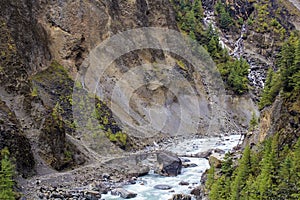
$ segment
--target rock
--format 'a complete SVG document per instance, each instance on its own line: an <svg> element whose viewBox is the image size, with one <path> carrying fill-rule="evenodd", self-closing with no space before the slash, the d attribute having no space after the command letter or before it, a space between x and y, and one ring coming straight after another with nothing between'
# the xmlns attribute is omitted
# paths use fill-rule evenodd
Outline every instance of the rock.
<svg viewBox="0 0 300 200"><path fill-rule="evenodd" d="M191 162L189 159L185 158L181 158L179 159L183 162Z"/></svg>
<svg viewBox="0 0 300 200"><path fill-rule="evenodd" d="M177 156L172 153L168 152L161 152L157 153L157 161L159 166L158 169L157 173L158 173L162 175L172 176L176 176L181 173L182 166L182 162Z"/></svg>
<svg viewBox="0 0 300 200"><path fill-rule="evenodd" d="M182 194L174 194L172 198L169 200L191 200L191 196L190 195Z"/></svg>
<svg viewBox="0 0 300 200"><path fill-rule="evenodd" d="M213 150L214 149L210 149L204 152L200 152L195 155L195 157L202 158L207 158L212 154Z"/></svg>
<svg viewBox="0 0 300 200"><path fill-rule="evenodd" d="M106 180L110 178L110 174L106 173L103 173L102 175L102 179L106 179Z"/></svg>
<svg viewBox="0 0 300 200"><path fill-rule="evenodd" d="M22 174L25 177L31 176L35 173L34 169L35 163L34 157L31 150L31 146L30 142L26 137L19 122L18 121L16 116L12 110L0 99L0 149L6 148L7 146L12 158L13 156L16 160L16 170Z"/></svg>
<svg viewBox="0 0 300 200"><path fill-rule="evenodd" d="M97 186L97 188L101 194L107 194L110 189L109 190L109 185L105 182L100 182Z"/></svg>
<svg viewBox="0 0 300 200"><path fill-rule="evenodd" d="M225 151L221 149L218 148L213 150L215 151L213 152L221 154L225 154Z"/></svg>
<svg viewBox="0 0 300 200"><path fill-rule="evenodd" d="M179 185L189 185L189 183L185 181L181 181L180 180Z"/></svg>
<svg viewBox="0 0 300 200"><path fill-rule="evenodd" d="M117 188L111 191L112 196L113 195L117 195L116 196L118 195L123 198L125 199L134 198L138 195L137 194L126 190L122 188Z"/></svg>
<svg viewBox="0 0 300 200"><path fill-rule="evenodd" d="M86 198L90 200L97 200L101 198L101 194L99 192L91 190L89 190L85 192Z"/></svg>
<svg viewBox="0 0 300 200"><path fill-rule="evenodd" d="M198 165L194 163L192 163L188 166L191 167L197 167Z"/></svg>
<svg viewBox="0 0 300 200"><path fill-rule="evenodd" d="M205 192L206 188L205 190L205 185L202 185L198 186L191 191L191 194L194 195L197 200L207 200L207 194Z"/></svg>
<svg viewBox="0 0 300 200"><path fill-rule="evenodd" d="M57 198L62 199L65 197L60 194L55 192L56 193L52 193L50 197L51 198Z"/></svg>
<svg viewBox="0 0 300 200"><path fill-rule="evenodd" d="M209 158L209 162L210 166L214 166L216 168L221 168L222 164L221 160L220 160L217 158L213 156L210 156Z"/></svg>
<svg viewBox="0 0 300 200"><path fill-rule="evenodd" d="M201 192L201 188L199 187L195 187L197 188L192 189L191 194L196 196L200 196Z"/></svg>
<svg viewBox="0 0 300 200"><path fill-rule="evenodd" d="M163 184L159 184L161 185L155 185L154 187L155 189L164 190L168 190L172 188L171 186Z"/></svg>
<svg viewBox="0 0 300 200"><path fill-rule="evenodd" d="M150 170L150 167L148 166L141 166L132 170L129 170L128 175L133 177L137 177L144 176L148 174Z"/></svg>

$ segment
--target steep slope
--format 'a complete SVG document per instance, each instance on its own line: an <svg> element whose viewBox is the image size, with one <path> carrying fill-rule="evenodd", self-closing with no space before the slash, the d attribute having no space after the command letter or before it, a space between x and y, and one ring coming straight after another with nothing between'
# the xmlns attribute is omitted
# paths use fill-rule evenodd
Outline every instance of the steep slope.
<svg viewBox="0 0 300 200"><path fill-rule="evenodd" d="M108 109L100 102L100 113L108 113L108 115L100 115L97 120L102 128L96 132L92 130L75 131L78 126L77 122L72 119L72 106L71 87L76 85L71 79L81 67L83 61L91 50L106 39L121 31L142 27L163 27L178 30L173 9L169 1L97 1L47 2L41 1L29 2L24 0L19 2L2 1L1 5L4 9L0 12L5 25L16 45L12 46L18 56L17 61L22 63L15 65L23 69L9 68L7 63L3 63L5 73L2 79L5 90L13 86L15 91L8 91L13 96L23 98L26 105L20 108L11 103L11 108L16 114L24 128L26 128L34 145L39 137L41 144L37 145L37 153L43 155L47 152L53 154L56 160L68 160L72 163L83 163L75 160L77 150L72 147L72 141L80 140L79 143L100 153L114 152L118 153L123 152L117 147L124 146L127 141L130 147L130 138L134 139L138 134L118 118L114 120L110 111L111 92L115 82L109 82L110 79L120 80L126 72L138 66L148 63L153 63L170 66L168 70L173 70L174 75L183 74L184 83L179 81L177 85L191 84L193 90L197 91L200 98L202 117L199 131L191 132L188 125L195 121L188 122L184 129L194 134L215 134L229 131L234 132L241 131L240 124L247 124L251 116L247 110L255 110L254 106L247 98L237 105L237 100L226 97L225 104L219 105L211 100L207 94L207 82L198 80L193 83L195 69L181 58L166 51L147 49L132 51L116 59L105 75L105 80L101 84L107 95L100 97L104 102L108 102ZM149 84L137 89L130 102L133 111L137 114L133 118L140 124L148 123L150 119L146 111L150 109L154 110L153 114L163 106L172 106L175 110L170 120L166 134L159 134L159 130L150 131L146 136L150 141L135 139L136 147L146 145L154 140L158 140L176 132L177 128L171 127L180 120L186 120L177 116L182 106L191 104L186 100L178 104L178 98L183 97L168 92L169 85L159 86ZM59 109L64 124L62 129L49 129L48 127L60 125L54 122L50 124L47 116L51 115ZM151 69L153 73L150 78L159 80L163 77L157 69ZM62 72L61 69L49 64L54 60L63 65L67 72ZM56 144L49 142L60 138L66 142L59 143L60 148L56 149ZM200 118L197 110L190 109L191 115ZM58 167L55 163L56 169L63 169L66 163L62 162ZM136 80L145 78L143 73L137 74ZM20 78L12 76L8 71L15 72ZM158 114L154 122L159 124L159 117L163 117ZM22 84L9 82L22 79ZM213 117L217 117L212 127L210 124ZM149 105L145 111L142 107L145 103ZM212 109L220 115L212 116ZM76 140L65 140L67 135ZM71 75L70 79L65 78L67 73ZM206 132L210 126L215 129ZM128 137L121 130L127 130ZM109 142L117 143L116 147ZM226 107L233 111L227 112ZM57 131L57 135L50 134ZM123 86L128 89L132 86ZM214 106L209 106L210 102ZM97 142L102 142L100 146ZM59 150L57 154L54 150ZM53 162L48 160L48 164ZM22 94L18 94L21 90Z"/></svg>
<svg viewBox="0 0 300 200"><path fill-rule="evenodd" d="M218 135L226 133L241 133L247 128L252 112L258 110L249 95L239 96L209 90L214 86L218 89L219 84L223 84L221 79L208 79L211 77L199 70L204 65L215 67L202 48L197 52L204 57L205 62L193 63L178 54L170 52L165 47L163 34L149 36L162 48L147 48L134 49L115 59L109 66L98 82L103 93L98 92L96 97L92 95L93 91L87 91L91 74L85 74L90 68L89 55L99 44L121 32L135 28L150 27L166 28L179 32L172 4L168 0L104 1L96 0L80 1L31 1L27 0L15 1L3 0L0 4L1 57L0 66L0 98L3 102L4 113L1 119L11 112L17 125L16 134L3 142L3 146L12 146L11 151L16 151L17 166L21 173L30 175L36 171L37 175L44 175L44 183L49 179L54 180L56 176L63 178L64 173L55 173L55 170L67 170L78 168L83 172L87 163L93 169L97 170L102 167L99 163L108 156L121 156L128 150L136 150L163 140L171 136L192 135ZM115 86L121 86L120 94L124 98L114 99L113 93ZM137 126L146 127L144 131L132 128L126 119ZM124 102L130 106L129 112L124 112ZM20 138L26 141L25 136L30 140L19 146ZM148 71L139 70L146 64L149 66ZM180 46L176 49L187 51L191 49ZM75 79L77 74L84 75L83 79ZM82 121L74 119L73 113L78 115ZM80 92L72 96L74 87ZM182 129L177 128L181 121L184 125ZM156 124L159 128L153 128L149 122ZM27 163L26 168L19 167L22 163ZM142 33L131 40L142 38ZM86 176L90 176L96 171L92 170ZM181 45L180 41L172 42L176 45ZM132 95L126 96L128 91L133 91ZM127 72L133 72L133 76L128 76ZM76 170L64 174L72 175ZM128 46L124 45L117 49L121 49ZM31 186L31 181L24 181ZM74 103L79 110L74 109ZM10 130L5 125L4 130ZM218 73L215 77L220 78Z"/></svg>

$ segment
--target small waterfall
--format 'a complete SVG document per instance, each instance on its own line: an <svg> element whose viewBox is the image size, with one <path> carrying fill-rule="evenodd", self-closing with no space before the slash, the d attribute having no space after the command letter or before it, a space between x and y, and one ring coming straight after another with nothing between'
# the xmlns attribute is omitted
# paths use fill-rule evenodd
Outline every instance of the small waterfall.
<svg viewBox="0 0 300 200"><path fill-rule="evenodd" d="M211 24L214 30L216 30L219 34L219 43L223 49L226 48L232 57L237 58L237 59L242 57L247 60L247 61L250 66L248 78L251 86L254 88L254 92L255 96L258 96L260 92L263 88L266 77L266 72L269 66L273 65L264 58L260 55L255 53L253 54L248 54L244 47L244 37L247 33L247 26L246 22L242 25L239 38L234 43L228 40L226 35L223 34L221 30L217 27L215 13L214 15L214 10L206 7L204 7L204 15L203 22L206 28Z"/></svg>
<svg viewBox="0 0 300 200"><path fill-rule="evenodd" d="M234 49L232 53L231 52L231 56L236 57L234 58L239 58L243 56L244 52L244 47L243 38L247 31L246 26L244 23L242 26L241 33L239 39L235 42L234 47Z"/></svg>
<svg viewBox="0 0 300 200"><path fill-rule="evenodd" d="M216 25L216 21L215 17L214 12L213 10L205 9L204 14L203 22L206 28L211 24L214 30L218 32L219 36L219 43L223 49L225 48L229 50L227 51L232 51L231 47L230 47L227 45L229 42L223 35L221 31Z"/></svg>

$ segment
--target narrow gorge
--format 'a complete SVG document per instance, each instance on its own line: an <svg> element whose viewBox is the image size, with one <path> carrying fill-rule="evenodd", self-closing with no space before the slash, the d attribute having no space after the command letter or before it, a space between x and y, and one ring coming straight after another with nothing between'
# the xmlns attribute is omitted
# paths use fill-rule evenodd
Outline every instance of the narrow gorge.
<svg viewBox="0 0 300 200"><path fill-rule="evenodd" d="M272 196L262 187L265 173L276 168L296 175L300 170L293 160L297 159L300 115L300 61L300 17L299 2L295 0L220 0L216 1L202 0L76 0L72 1L26 0L1 0L0 5L0 128L1 170L0 199L83 199L90 200L131 198L141 200L244 199L247 192L250 199L297 199L300 195L299 177L291 177L290 182L294 184L286 194L280 189L287 187L280 178L283 172L279 171L269 180L274 186ZM246 162L247 152L253 156L247 174L251 175L238 178ZM263 161L274 156L273 169L264 167ZM286 169L278 163L290 162L283 159L285 152L291 161L291 167ZM232 182L234 186L228 186L227 182Z"/></svg>

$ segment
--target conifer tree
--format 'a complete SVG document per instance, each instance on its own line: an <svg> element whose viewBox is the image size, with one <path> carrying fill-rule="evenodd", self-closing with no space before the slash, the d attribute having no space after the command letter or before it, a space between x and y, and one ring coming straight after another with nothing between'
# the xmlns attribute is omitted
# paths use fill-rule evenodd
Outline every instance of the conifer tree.
<svg viewBox="0 0 300 200"><path fill-rule="evenodd" d="M289 77L289 87L295 91L297 93L294 95L300 94L300 39L298 39L295 45L295 53L294 62L292 66L290 67L290 71L291 72L287 73L292 75Z"/></svg>
<svg viewBox="0 0 300 200"><path fill-rule="evenodd" d="M12 179L13 178L13 174L14 168L10 160L9 159L9 152L7 148L5 148L1 150L1 155L2 159L1 162L0 181L0 199L7 200L13 200L15 199L13 189L14 183Z"/></svg>
<svg viewBox="0 0 300 200"><path fill-rule="evenodd" d="M249 131L253 131L256 127L258 125L258 121L255 113L253 112L252 111L252 116L250 121L249 124Z"/></svg>
<svg viewBox="0 0 300 200"><path fill-rule="evenodd" d="M203 9L201 0L195 0L193 4L193 10L195 14L195 16L197 19L198 20L202 20L203 16L203 11L204 11Z"/></svg>
<svg viewBox="0 0 300 200"><path fill-rule="evenodd" d="M226 153L228 154L225 154L224 161L223 161L221 169L222 169L222 174L223 174L228 177L231 177L233 171L233 167L232 166L233 162L231 157L230 154Z"/></svg>
<svg viewBox="0 0 300 200"><path fill-rule="evenodd" d="M291 91L291 88L289 82L289 77L291 77L292 73L291 69L294 63L295 49L293 44L289 42L288 42L284 44L281 51L280 65L281 75L281 80L283 83L283 87L284 91Z"/></svg>
<svg viewBox="0 0 300 200"><path fill-rule="evenodd" d="M238 168L235 170L237 171L235 176L234 181L232 184L231 199L233 200L240 199L241 197L241 192L243 188L245 185L250 173L251 169L251 159L250 152L251 154L250 148L248 145L244 150L243 155L241 159Z"/></svg>
<svg viewBox="0 0 300 200"><path fill-rule="evenodd" d="M295 189L291 195L293 197L300 199L300 161L300 138L299 138L294 148L294 150L292 160L292 177L291 177L293 184L295 188Z"/></svg>

